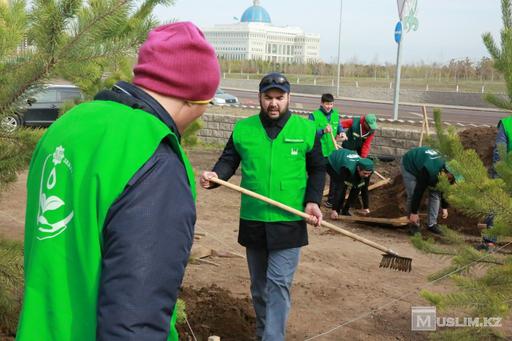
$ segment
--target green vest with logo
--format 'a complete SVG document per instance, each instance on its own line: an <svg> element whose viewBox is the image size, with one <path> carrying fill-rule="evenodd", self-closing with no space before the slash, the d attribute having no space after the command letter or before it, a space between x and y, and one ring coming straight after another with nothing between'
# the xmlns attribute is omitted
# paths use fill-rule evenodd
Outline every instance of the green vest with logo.
<svg viewBox="0 0 512 341"><path fill-rule="evenodd" d="M328 160L334 170L339 174L340 169L343 167L347 168L350 172L351 176L355 174L357 166L357 162L360 160L360 156L354 151L346 149L339 149L331 154L328 158Z"/></svg>
<svg viewBox="0 0 512 341"><path fill-rule="evenodd" d="M507 151L508 152L512 151L512 116L508 116L500 121L503 126L505 134L506 134L508 140Z"/></svg>
<svg viewBox="0 0 512 341"><path fill-rule="evenodd" d="M316 133L314 123L292 114L288 121L275 139L271 140L268 136L258 114L237 122L233 132L233 140L235 148L241 157L242 173L242 179L241 186L245 188L275 200L302 211L304 207L304 200L307 181L306 158L306 153L313 149ZM301 220L302 218L249 196L242 195L240 219L268 222Z"/></svg>
<svg viewBox="0 0 512 341"><path fill-rule="evenodd" d="M402 160L405 170L417 177L420 175L422 168L426 168L429 175L429 183L436 183L438 176L440 172L443 168L445 164L445 160L439 152L428 147L417 147L412 149L405 153Z"/></svg>
<svg viewBox="0 0 512 341"><path fill-rule="evenodd" d="M324 129L329 123L332 129L332 133L334 137L338 134L339 118L339 114L337 110L333 109L331 113L330 119L328 122L326 115L319 109L312 113L316 125L316 129ZM329 156L332 152L336 150L333 140L330 133L324 133L321 138L322 155L325 157Z"/></svg>
<svg viewBox="0 0 512 341"><path fill-rule="evenodd" d="M184 164L188 176L192 194L195 199L195 186L192 168L176 137L164 123L149 113L110 101L94 101L76 106L53 124L39 142L32 158L27 183L27 201L25 231L25 286L24 299L17 332L17 340L81 340L88 341L96 339L97 303L102 255L102 231L108 211L133 176L153 154L162 140L166 140ZM168 340L179 339L173 325Z"/></svg>
<svg viewBox="0 0 512 341"><path fill-rule="evenodd" d="M349 149L355 151L359 151L367 137L362 137L362 129L360 121L360 117L354 117L353 120L352 126L348 129L345 132L347 136L347 140L342 143L343 148Z"/></svg>
<svg viewBox="0 0 512 341"><path fill-rule="evenodd" d="M340 171L343 167L348 169L350 173L350 179L346 179L345 183L353 186L360 187L364 184L364 180L358 176L356 176L357 166L358 161L361 159L357 152L351 150L345 149L339 149L332 153L328 158L330 164L336 173L340 174Z"/></svg>

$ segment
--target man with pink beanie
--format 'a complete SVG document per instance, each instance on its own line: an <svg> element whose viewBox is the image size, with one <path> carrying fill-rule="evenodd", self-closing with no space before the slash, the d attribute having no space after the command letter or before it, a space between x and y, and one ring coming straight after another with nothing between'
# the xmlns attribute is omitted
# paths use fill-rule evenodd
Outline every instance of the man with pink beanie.
<svg viewBox="0 0 512 341"><path fill-rule="evenodd" d="M138 61L134 69L133 84L120 81L110 90L100 91L93 101L76 106L53 124L43 136L34 153L29 172L25 232L25 292L17 335L17 340L178 340L173 312L191 248L196 217L194 172L180 145L180 136L189 124L204 113L206 106L214 95L220 80L220 68L214 50L197 27L188 21L161 26L151 31L139 51Z"/></svg>

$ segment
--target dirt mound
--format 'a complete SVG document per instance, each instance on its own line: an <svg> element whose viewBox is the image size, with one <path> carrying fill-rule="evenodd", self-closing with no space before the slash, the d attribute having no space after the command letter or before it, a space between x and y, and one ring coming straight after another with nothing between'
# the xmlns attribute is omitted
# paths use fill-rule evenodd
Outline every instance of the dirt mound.
<svg viewBox="0 0 512 341"><path fill-rule="evenodd" d="M371 216L377 217L394 218L406 215L406 193L401 174L397 175L391 184L385 186L371 194L371 203L372 211ZM439 224L446 225L452 229L461 232L474 235L480 235L480 231L477 227L478 219L467 216L453 208L449 208L449 218L443 220L439 214L438 221ZM425 193L423 199L420 210L420 214L427 212L428 198L428 194ZM421 220L426 223L426 216L422 215Z"/></svg>
<svg viewBox="0 0 512 341"><path fill-rule="evenodd" d="M180 298L185 301L187 318L197 340L207 340L208 336L215 335L220 336L221 340L226 341L237 341L252 340L255 333L255 317L251 302L248 298L240 299L233 297L230 292L215 285L200 289L188 288L184 288L180 294ZM181 340L186 340L193 339L190 331L186 323L178 326Z"/></svg>
<svg viewBox="0 0 512 341"><path fill-rule="evenodd" d="M486 167L489 168L492 166L492 158L495 141L497 133L497 128L493 127L478 127L464 130L459 133L459 135L462 145L467 149L473 149L475 150Z"/></svg>
<svg viewBox="0 0 512 341"><path fill-rule="evenodd" d="M406 214L406 194L401 175L399 173L399 165L397 160L392 163L383 164L384 167L382 172L394 179L392 183L376 190L371 192L370 197L370 204L372 208L372 216L379 217L392 218L402 216ZM486 127L479 127L464 130L458 134L465 149L474 149L477 153L486 167L489 168L492 166L492 158L497 129ZM478 219L467 216L453 208L449 208L449 218L444 220L439 217L438 222L460 232L476 235L480 235L480 231L477 227ZM428 199L428 195L425 193L421 207L421 212L426 212ZM426 217L422 217L422 221L426 221ZM379 165L377 167L380 172Z"/></svg>

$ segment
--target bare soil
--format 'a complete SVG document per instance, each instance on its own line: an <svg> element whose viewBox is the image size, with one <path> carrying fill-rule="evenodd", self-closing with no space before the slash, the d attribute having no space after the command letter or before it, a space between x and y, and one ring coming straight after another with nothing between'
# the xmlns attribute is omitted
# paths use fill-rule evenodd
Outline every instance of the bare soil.
<svg viewBox="0 0 512 341"><path fill-rule="evenodd" d="M292 290L292 304L287 331L287 340L307 340L316 336L315 340L427 340L428 332L411 332L411 306L421 306L430 305L418 295L421 288L444 293L455 289L449 280L433 283L428 282L428 275L450 264L450 258L421 253L411 245L406 229L375 225L345 224L337 222L339 226L392 249L405 256L413 258L413 270L409 273L396 272L379 268L381 252L324 229L310 231L310 244L302 249L301 261L296 273ZM185 324L180 326L182 340L192 340L192 332L198 340L207 340L208 335L218 335L223 340L254 340L255 319L250 298L250 280L245 259L238 257L210 257L203 258L211 263L193 262L188 265L181 296L185 301L189 327ZM226 188L207 190L198 188L197 217L196 231L205 235L195 241L194 248L212 249L222 254L228 251L244 255L246 250L237 243L240 195ZM22 240L24 215L26 173L22 173L9 190L0 197L0 233L8 238ZM388 217L400 216L403 199L399 180L395 180L394 184L372 192L370 197L372 210ZM197 174L212 167L220 154L219 150L197 149L188 151ZM386 176L396 177L398 173L397 162L379 163L377 169ZM512 337L512 323L509 319L503 323L503 332ZM230 181L238 185L241 177L237 174Z"/></svg>

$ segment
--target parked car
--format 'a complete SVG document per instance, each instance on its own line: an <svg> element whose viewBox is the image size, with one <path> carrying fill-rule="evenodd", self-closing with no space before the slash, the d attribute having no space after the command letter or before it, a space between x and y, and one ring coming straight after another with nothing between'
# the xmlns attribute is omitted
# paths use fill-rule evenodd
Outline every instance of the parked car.
<svg viewBox="0 0 512 341"><path fill-rule="evenodd" d="M239 102L238 98L228 93L227 93L220 89L217 89L217 90L214 97L210 103L214 105L235 104L239 104Z"/></svg>
<svg viewBox="0 0 512 341"><path fill-rule="evenodd" d="M26 104L14 113L3 118L1 122L1 127L6 131L11 132L22 126L47 127L58 118L59 110L65 102L74 101L79 101L83 100L83 96L79 88L73 85L48 85L44 89L27 99Z"/></svg>

